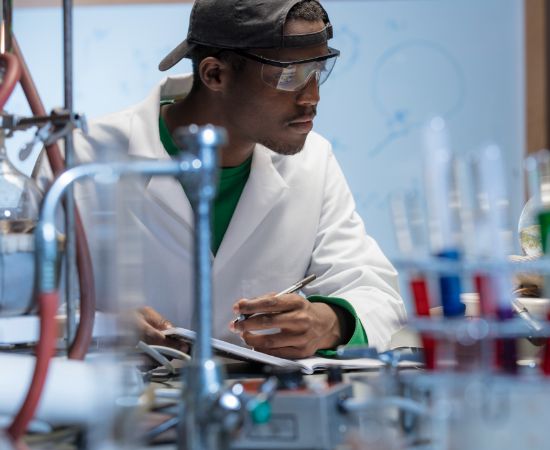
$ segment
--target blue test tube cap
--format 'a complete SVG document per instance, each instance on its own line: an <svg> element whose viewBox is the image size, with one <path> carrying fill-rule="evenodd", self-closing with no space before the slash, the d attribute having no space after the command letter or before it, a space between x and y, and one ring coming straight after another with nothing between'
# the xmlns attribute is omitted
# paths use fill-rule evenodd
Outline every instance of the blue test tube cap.
<svg viewBox="0 0 550 450"><path fill-rule="evenodd" d="M445 274L440 277L439 281L441 298L441 302L443 309L443 313L445 317L455 317L464 316L465 310L465 305L461 301L461 281L459 275L447 275ZM460 252L454 249L450 249L439 252L437 256L441 258L457 261L460 259Z"/></svg>

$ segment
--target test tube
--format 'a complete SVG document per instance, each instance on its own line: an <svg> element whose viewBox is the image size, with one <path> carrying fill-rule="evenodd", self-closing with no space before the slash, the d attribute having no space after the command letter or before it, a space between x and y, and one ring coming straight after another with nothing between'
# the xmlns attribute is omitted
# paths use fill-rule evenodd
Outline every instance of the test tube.
<svg viewBox="0 0 550 450"><path fill-rule="evenodd" d="M425 190L427 203L432 253L439 258L457 261L461 258L458 242L460 219L453 197L456 197L455 178L453 170L453 155L450 148L448 133L445 121L439 117L434 117L424 129L424 164ZM444 316L449 318L463 316L465 307L460 298L461 290L460 276L456 274L442 274L439 278L440 295Z"/></svg>
<svg viewBox="0 0 550 450"><path fill-rule="evenodd" d="M391 207L398 246L401 253L405 258L410 258L427 256L426 246L424 247L426 231L423 226L424 225L417 196L412 193L398 193L391 196ZM413 270L409 274L409 284L415 307L416 315L420 317L430 317L430 302L428 284L425 275L420 271ZM425 333L421 333L420 337L424 351L425 366L429 370L434 370L436 366L436 342L433 337Z"/></svg>
<svg viewBox="0 0 550 450"><path fill-rule="evenodd" d="M476 190L475 226L477 237L476 253L479 260L495 263L503 263L502 268L495 268L486 272L480 271L473 276L479 295L481 314L501 321L510 320L513 316L512 301L512 287L509 273L503 269L511 250L511 230L509 220L509 204L506 187L503 162L500 148L494 144L488 144L480 150L473 161L474 183ZM517 369L516 339L496 339L496 368L509 373L515 373Z"/></svg>

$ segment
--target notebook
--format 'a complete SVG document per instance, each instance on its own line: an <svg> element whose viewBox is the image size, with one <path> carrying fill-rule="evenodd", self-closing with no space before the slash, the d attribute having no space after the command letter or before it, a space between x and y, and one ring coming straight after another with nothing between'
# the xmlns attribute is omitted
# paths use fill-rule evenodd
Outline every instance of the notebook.
<svg viewBox="0 0 550 450"><path fill-rule="evenodd" d="M336 359L313 356L308 358L294 360L277 357L261 352L224 341L218 339L212 338L212 346L214 350L225 356L246 361L251 361L274 366L279 367L301 370L304 374L311 374L317 371L326 369L331 366L337 366L348 369L377 370L384 367L384 363L377 359L366 358L350 359ZM163 331L163 335L185 340L191 343L195 341L196 335L194 331L183 328L175 327ZM418 367L419 363L408 361L401 361L398 366L405 368L411 368Z"/></svg>

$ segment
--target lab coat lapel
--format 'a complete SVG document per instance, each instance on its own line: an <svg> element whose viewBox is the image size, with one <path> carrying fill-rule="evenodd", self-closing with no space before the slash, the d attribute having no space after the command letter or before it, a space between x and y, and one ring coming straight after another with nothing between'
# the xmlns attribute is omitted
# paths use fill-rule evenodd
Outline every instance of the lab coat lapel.
<svg viewBox="0 0 550 450"><path fill-rule="evenodd" d="M257 145L254 151L250 175L238 203L214 260L214 274L222 269L231 259L276 204L280 201L289 187L274 166L271 157L271 152L264 147Z"/></svg>
<svg viewBox="0 0 550 450"><path fill-rule="evenodd" d="M158 126L151 126L151 124L158 124L160 109L160 98L166 96L165 90L170 90L171 86L167 87L163 84L155 89L136 109L131 119L129 145L128 154L133 157L166 160L170 158L163 146L160 139L160 134ZM156 176L150 178L147 184L146 191L163 209L167 210L189 230L193 230L193 215L190 203L179 181L172 177L165 177ZM190 86L190 82L182 79L177 90L185 92Z"/></svg>

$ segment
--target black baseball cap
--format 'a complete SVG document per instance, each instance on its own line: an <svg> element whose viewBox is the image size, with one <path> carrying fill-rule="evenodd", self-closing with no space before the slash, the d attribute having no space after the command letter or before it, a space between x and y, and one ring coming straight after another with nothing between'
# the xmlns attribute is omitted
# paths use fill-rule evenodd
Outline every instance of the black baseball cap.
<svg viewBox="0 0 550 450"><path fill-rule="evenodd" d="M195 0L191 13L187 38L168 54L159 64L159 70L164 71L170 68L185 57L189 57L196 44L213 47L232 49L306 47L322 44L332 37L332 28L326 12L322 6L325 17L326 26L323 30L314 33L295 35L284 35L283 30L287 15L291 8L303 0Z"/></svg>

